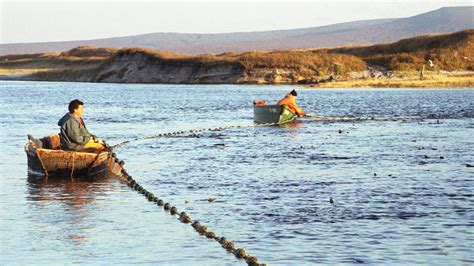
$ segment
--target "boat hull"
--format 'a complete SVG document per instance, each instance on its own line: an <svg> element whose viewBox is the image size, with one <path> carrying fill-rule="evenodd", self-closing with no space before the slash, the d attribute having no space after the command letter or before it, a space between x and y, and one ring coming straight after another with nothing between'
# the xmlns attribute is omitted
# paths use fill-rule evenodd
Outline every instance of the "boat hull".
<svg viewBox="0 0 474 266"><path fill-rule="evenodd" d="M282 124L287 123L292 121L296 119L296 114L291 111L283 105L254 105L254 122L261 124L273 123L278 124Z"/></svg>
<svg viewBox="0 0 474 266"><path fill-rule="evenodd" d="M105 151L98 153L79 152L48 149L36 149L29 142L25 147L25 151L27 156L28 170L28 176L37 178L84 178L95 179L112 175L119 176L121 175L122 165L118 163L115 157L110 153Z"/></svg>

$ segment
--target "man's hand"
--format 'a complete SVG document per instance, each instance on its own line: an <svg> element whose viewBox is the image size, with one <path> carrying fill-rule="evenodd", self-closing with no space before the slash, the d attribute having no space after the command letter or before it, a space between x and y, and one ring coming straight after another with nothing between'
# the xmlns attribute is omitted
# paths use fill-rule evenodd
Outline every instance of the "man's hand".
<svg viewBox="0 0 474 266"><path fill-rule="evenodd" d="M90 134L92 135L91 136L94 142L97 143L103 144L103 140L99 138L95 135Z"/></svg>

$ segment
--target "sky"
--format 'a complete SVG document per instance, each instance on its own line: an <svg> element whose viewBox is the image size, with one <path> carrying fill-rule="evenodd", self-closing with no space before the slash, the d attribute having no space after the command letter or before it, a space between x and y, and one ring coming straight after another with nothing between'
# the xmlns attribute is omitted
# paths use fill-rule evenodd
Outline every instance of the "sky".
<svg viewBox="0 0 474 266"><path fill-rule="evenodd" d="M219 33L273 30L314 27L358 20L407 17L434 10L446 6L473 6L472 1L452 0L413 0L331 1L327 0L303 1L250 1L246 0L236 1L203 1L199 0L191 1L176 0L171 2L138 0L133 2L103 1L15 1L1 0L0 7L1 21L1 34L0 43L15 43L84 40L135 35L158 32L201 33Z"/></svg>

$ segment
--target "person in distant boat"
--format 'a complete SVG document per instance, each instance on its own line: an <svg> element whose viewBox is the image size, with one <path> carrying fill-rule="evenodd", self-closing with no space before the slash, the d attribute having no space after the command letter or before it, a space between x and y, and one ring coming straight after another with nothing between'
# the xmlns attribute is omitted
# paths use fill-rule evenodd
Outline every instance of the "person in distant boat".
<svg viewBox="0 0 474 266"><path fill-rule="evenodd" d="M287 94L285 94L287 95L276 104L280 105L284 105L293 112L299 116L305 116L305 112L296 104L297 92L293 89L292 91Z"/></svg>
<svg viewBox="0 0 474 266"><path fill-rule="evenodd" d="M60 143L61 149L66 150L80 151L91 152L99 152L105 149L105 146L102 140L98 139L96 136L91 134L87 129L84 121L82 117L84 113L84 103L77 98L69 103L68 110L69 108L69 113L66 114L57 122L60 127Z"/></svg>

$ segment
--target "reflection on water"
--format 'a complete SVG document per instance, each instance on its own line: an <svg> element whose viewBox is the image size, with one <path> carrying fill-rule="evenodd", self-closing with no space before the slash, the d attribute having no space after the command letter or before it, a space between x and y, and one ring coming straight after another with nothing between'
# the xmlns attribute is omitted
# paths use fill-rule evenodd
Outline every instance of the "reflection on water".
<svg viewBox="0 0 474 266"><path fill-rule="evenodd" d="M114 178L104 178L94 181L86 179L56 178L45 178L39 179L36 177L29 176L27 184L28 189L27 200L33 207L33 211L38 212L34 217L45 217L42 215L49 212L51 206L55 206L54 211L54 216L47 220L52 224L59 222L55 219L61 218L61 222L69 225L62 235L68 240L77 245L83 244L88 238L87 234L83 233L83 229L93 226L92 224L86 225L87 219L92 214L88 213L90 207L86 206L96 204L97 197L101 198L104 194L113 189L111 182Z"/></svg>
<svg viewBox="0 0 474 266"><path fill-rule="evenodd" d="M301 128L301 127L303 124L304 123L303 118L300 118L300 120L292 121L294 122L287 123L280 125L279 126L279 127L286 128L292 128L296 129Z"/></svg>
<svg viewBox="0 0 474 266"><path fill-rule="evenodd" d="M27 199L32 202L51 201L60 201L69 207L80 209L87 204L93 203L97 194L102 193L109 189L107 186L114 178L103 178L99 180L93 181L85 179L57 178L53 179L51 178L47 179L47 178L40 179L28 177L28 191L29 193Z"/></svg>

